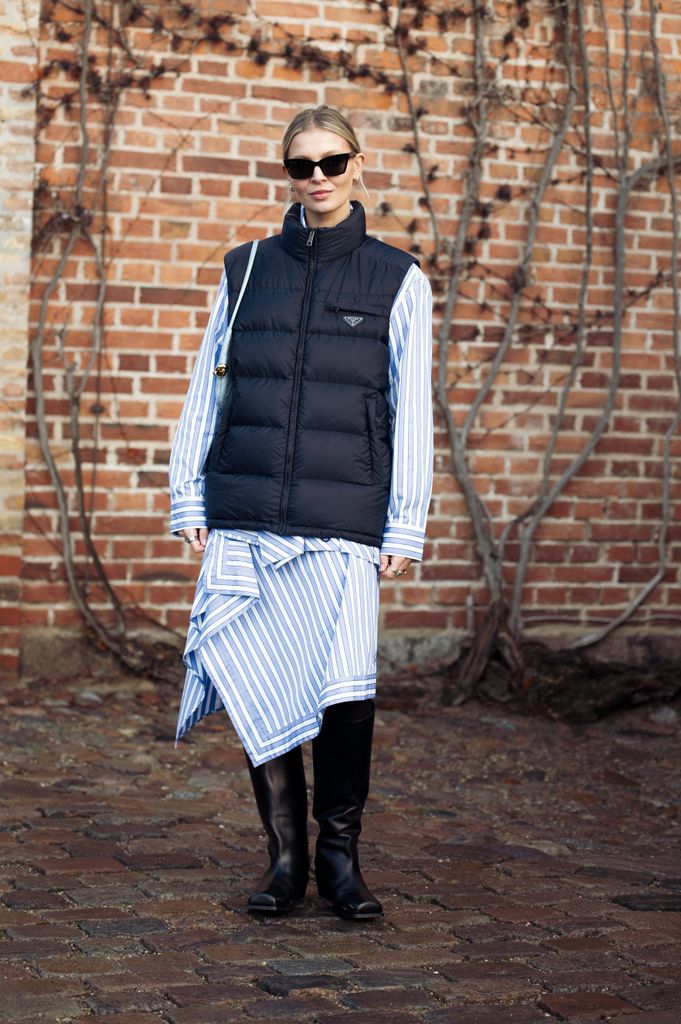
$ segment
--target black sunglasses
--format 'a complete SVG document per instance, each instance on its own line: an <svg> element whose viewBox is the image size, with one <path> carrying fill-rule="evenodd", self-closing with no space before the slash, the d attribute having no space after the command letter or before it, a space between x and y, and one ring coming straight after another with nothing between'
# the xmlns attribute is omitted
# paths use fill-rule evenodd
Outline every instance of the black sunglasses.
<svg viewBox="0 0 681 1024"><path fill-rule="evenodd" d="M305 158L287 158L283 162L291 178L298 180L313 177L315 167L319 166L325 176L337 176L343 174L346 170L349 158L354 155L352 152L329 155L317 161Z"/></svg>

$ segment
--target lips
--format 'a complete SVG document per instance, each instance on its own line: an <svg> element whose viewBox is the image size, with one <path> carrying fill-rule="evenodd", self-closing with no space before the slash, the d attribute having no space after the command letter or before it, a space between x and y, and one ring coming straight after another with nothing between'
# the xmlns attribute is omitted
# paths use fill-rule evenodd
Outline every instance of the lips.
<svg viewBox="0 0 681 1024"><path fill-rule="evenodd" d="M330 191L318 191L310 194L314 197L321 198L322 198L327 195L331 194Z"/></svg>

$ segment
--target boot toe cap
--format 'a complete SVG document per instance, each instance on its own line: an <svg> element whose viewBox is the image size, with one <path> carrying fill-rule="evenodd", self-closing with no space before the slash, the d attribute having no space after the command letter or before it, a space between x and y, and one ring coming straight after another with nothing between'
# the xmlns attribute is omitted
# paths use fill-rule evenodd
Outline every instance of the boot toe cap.
<svg viewBox="0 0 681 1024"><path fill-rule="evenodd" d="M294 906L296 901L292 898L277 896L269 892L258 892L250 895L248 901L248 910L270 913L282 913L291 910Z"/></svg>
<svg viewBox="0 0 681 1024"><path fill-rule="evenodd" d="M369 919L379 917L383 915L383 908L379 901L373 898L358 901L342 900L334 902L332 908L337 915L347 919Z"/></svg>

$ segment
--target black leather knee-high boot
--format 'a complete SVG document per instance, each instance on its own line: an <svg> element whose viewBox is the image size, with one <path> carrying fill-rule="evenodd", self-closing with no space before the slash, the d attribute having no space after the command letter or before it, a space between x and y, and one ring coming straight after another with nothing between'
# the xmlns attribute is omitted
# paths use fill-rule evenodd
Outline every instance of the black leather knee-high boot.
<svg viewBox="0 0 681 1024"><path fill-rule="evenodd" d="M307 827L307 794L301 746L297 747L254 768L247 753L246 757L258 810L267 835L270 864L247 902L249 910L270 913L281 913L291 910L305 894L309 872L309 857Z"/></svg>
<svg viewBox="0 0 681 1024"><path fill-rule="evenodd" d="M316 847L315 868L317 885L320 895L331 902L335 913L343 918L362 919L379 917L382 913L382 906L365 884L359 866L357 847L363 809L368 795L374 719L374 700L363 700L334 705L326 709L320 733L313 741L314 791L313 798L313 815L320 825Z"/></svg>

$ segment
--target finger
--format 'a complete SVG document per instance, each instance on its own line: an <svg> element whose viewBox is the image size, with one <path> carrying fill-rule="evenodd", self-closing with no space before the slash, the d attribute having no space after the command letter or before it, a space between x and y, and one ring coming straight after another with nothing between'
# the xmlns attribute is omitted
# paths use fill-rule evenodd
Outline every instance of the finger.
<svg viewBox="0 0 681 1024"><path fill-rule="evenodd" d="M202 549L205 549L209 532L208 528L200 528L198 532L199 534L199 543Z"/></svg>

